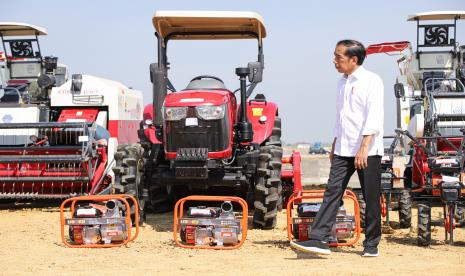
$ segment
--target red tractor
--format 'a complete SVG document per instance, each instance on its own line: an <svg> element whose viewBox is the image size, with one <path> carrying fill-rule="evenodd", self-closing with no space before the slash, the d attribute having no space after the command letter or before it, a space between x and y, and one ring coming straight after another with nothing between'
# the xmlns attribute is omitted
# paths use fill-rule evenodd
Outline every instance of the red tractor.
<svg viewBox="0 0 465 276"><path fill-rule="evenodd" d="M250 12L157 11L152 19L158 41L158 62L150 65L150 74L153 85L153 104L147 105L144 111L142 126L139 134L145 151L146 165L146 182L148 205L157 210L163 206L170 206L176 198L190 194L238 195L244 198L255 207L253 222L255 227L270 229L275 227L277 212L283 205L282 167L281 120L278 116L278 106L260 94L251 99L254 88L261 82L264 65L263 42L266 32L261 15ZM227 89L223 81L216 76L204 75L194 77L184 90L175 91L168 78L168 69L167 45L170 40L209 40L211 39L256 39L258 43L258 60L235 70L240 82L240 88L234 91ZM291 194L294 189L293 181L285 181L291 186L283 188ZM293 174L286 171L284 175L292 180ZM235 92L240 92L237 101Z"/></svg>

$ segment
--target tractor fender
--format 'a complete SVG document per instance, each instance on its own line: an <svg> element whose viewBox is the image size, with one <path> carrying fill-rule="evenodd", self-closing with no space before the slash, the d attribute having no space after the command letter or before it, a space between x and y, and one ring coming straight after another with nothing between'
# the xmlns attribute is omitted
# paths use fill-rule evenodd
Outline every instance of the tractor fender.
<svg viewBox="0 0 465 276"><path fill-rule="evenodd" d="M154 121L153 110L153 104L149 104L144 108L143 115L143 120L141 123L141 127L146 138L147 139L153 144L161 144L161 143L156 137L156 129L154 125L149 126L145 124L146 120L151 120L152 122Z"/></svg>
<svg viewBox="0 0 465 276"><path fill-rule="evenodd" d="M247 115L249 120L252 124L254 134L253 135L253 142L260 144L264 142L268 138L271 136L274 125L275 120L278 113L278 108L276 104L272 102L262 101L249 101L247 104Z"/></svg>

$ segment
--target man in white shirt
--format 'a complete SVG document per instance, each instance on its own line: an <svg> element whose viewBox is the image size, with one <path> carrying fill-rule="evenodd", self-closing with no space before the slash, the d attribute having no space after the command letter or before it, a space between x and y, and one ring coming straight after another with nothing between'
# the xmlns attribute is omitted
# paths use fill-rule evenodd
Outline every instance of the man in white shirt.
<svg viewBox="0 0 465 276"><path fill-rule="evenodd" d="M354 40L342 40L337 43L333 61L337 70L343 75L338 84L336 108L337 112L332 149L330 156L331 166L328 182L321 207L312 226L309 240L301 242L291 242L292 247L301 251L325 254L331 253L326 241L335 222L338 209L340 205L344 191L353 173L357 171L366 205L366 223L364 249L362 256L371 257L379 255L378 246L381 236L381 208L380 204L381 158L384 152L383 139L383 121L384 117L383 106L384 89L382 80L379 76L365 69L362 65L366 55L365 47L359 42Z"/></svg>

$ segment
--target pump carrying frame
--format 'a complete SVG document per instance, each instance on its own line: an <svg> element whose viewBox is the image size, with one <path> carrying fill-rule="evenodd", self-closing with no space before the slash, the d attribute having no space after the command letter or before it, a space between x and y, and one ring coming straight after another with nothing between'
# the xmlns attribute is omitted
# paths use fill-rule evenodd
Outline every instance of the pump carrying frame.
<svg viewBox="0 0 465 276"><path fill-rule="evenodd" d="M119 247L127 244L136 239L139 233L139 209L137 200L133 196L125 194L118 194L114 195L101 195L81 196L67 199L63 201L60 207L61 238L66 246L73 248L100 248ZM117 200L124 204L127 210L124 219L125 224L127 228L127 238L120 243L100 244L85 244L79 245L70 243L65 236L65 225L84 225L107 224L111 224L112 221L121 220L118 218L69 218L65 216L66 206L69 205L71 214L74 214L76 203L85 201L102 202L109 200ZM131 210L130 202L132 202L134 207L135 213L134 215L135 219L134 223L136 228L133 236L131 230L132 226L130 210Z"/></svg>
<svg viewBox="0 0 465 276"><path fill-rule="evenodd" d="M201 249L229 250L236 249L241 247L245 241L247 237L248 221L248 207L246 201L241 198L237 197L229 196L202 196L194 195L179 199L175 205L174 212L173 234L175 243L182 248ZM239 204L242 209L242 218L240 219L241 231L241 238L238 244L231 246L209 246L201 245L203 246L189 245L185 244L180 241L179 233L181 229L181 220L185 219L183 217L184 207L185 203L190 201L211 202L221 202L228 201ZM191 219L191 224L202 219Z"/></svg>
<svg viewBox="0 0 465 276"><path fill-rule="evenodd" d="M324 195L324 190L318 189L320 190L302 190L304 191L294 193L289 199L287 205L286 211L287 217L287 230L288 240L291 241L294 239L293 232L293 220L296 216L293 216L294 210L294 203L300 203L307 199L323 199ZM354 210L355 222L355 227L354 236L352 239L345 242L330 243L329 245L332 247L347 246L351 246L357 243L360 238L361 234L360 223L360 209L358 201L356 195L350 190L345 190L344 194L342 199L347 199L352 201Z"/></svg>

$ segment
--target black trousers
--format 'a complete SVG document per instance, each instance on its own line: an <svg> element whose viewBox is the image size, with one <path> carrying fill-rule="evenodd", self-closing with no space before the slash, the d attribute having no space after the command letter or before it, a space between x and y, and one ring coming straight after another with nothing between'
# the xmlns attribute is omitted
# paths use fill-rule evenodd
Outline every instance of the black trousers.
<svg viewBox="0 0 465 276"><path fill-rule="evenodd" d="M310 237L312 239L324 241L328 238L333 225L335 224L337 212L340 205L343 194L353 173L357 171L364 199L366 203L365 238L363 245L366 247L377 247L380 241L381 235L381 208L380 204L381 160L381 156L369 156L367 161L368 165L366 169L355 169L354 161L355 157L345 157L334 155L331 166L329 178L324 195L323 202L312 226Z"/></svg>

